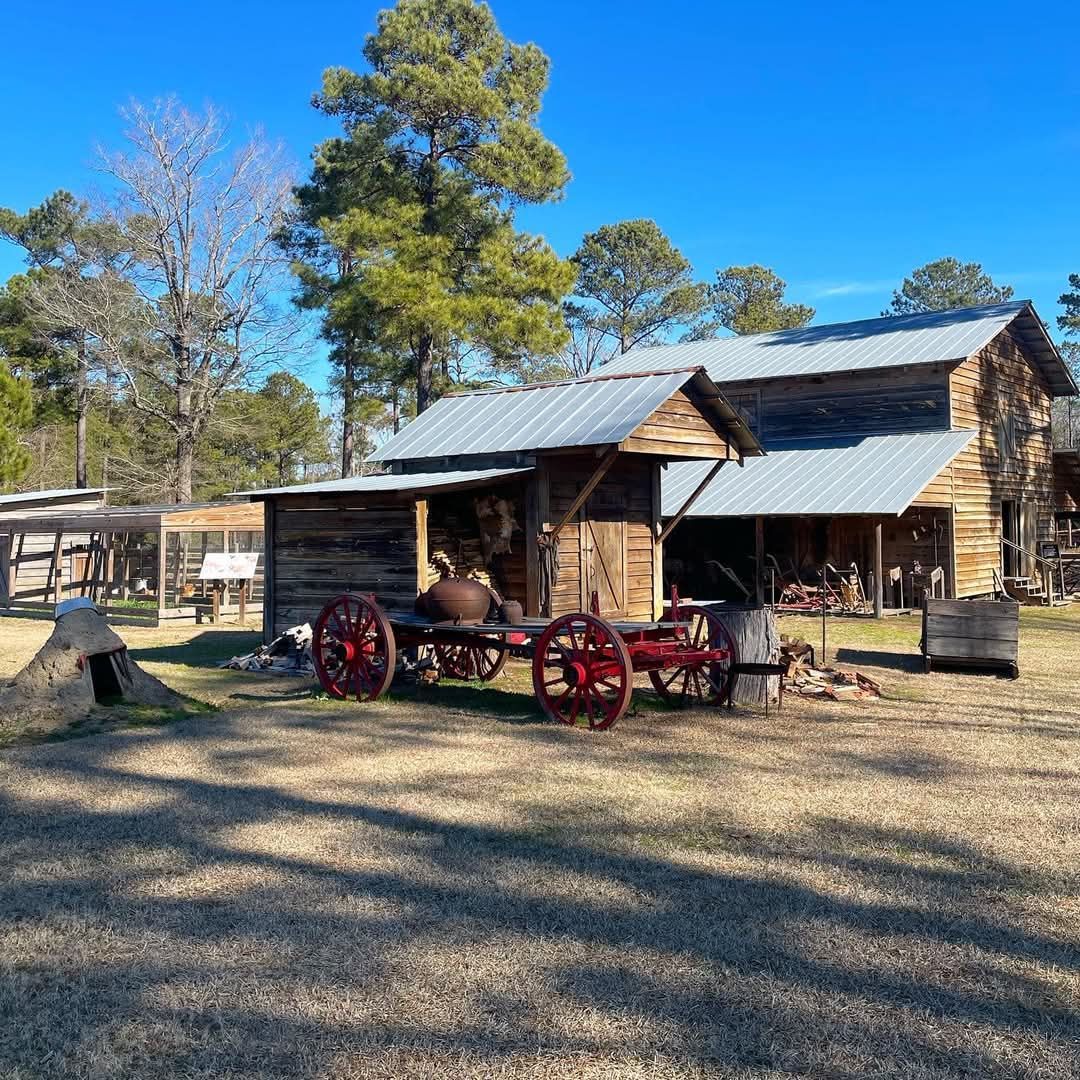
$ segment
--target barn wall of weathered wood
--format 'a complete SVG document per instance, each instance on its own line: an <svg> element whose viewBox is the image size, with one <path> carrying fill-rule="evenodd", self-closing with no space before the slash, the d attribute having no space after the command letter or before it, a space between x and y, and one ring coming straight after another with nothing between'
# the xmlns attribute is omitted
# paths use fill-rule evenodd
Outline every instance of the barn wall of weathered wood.
<svg viewBox="0 0 1080 1080"><path fill-rule="evenodd" d="M711 412L694 399L695 395L679 390L649 416L621 445L624 451L656 455L671 459L712 457L727 458L729 445L718 428Z"/></svg>
<svg viewBox="0 0 1080 1080"><path fill-rule="evenodd" d="M331 597L345 591L372 593L385 609L412 611L418 589L415 500L385 500L358 495L344 495L333 499L308 496L276 497L272 515L272 538L268 547L271 567L272 620L267 620L267 631L276 635L294 624L312 622Z"/></svg>
<svg viewBox="0 0 1080 1080"><path fill-rule="evenodd" d="M1012 500L1032 506L1034 540L1053 536L1054 485L1050 389L1022 345L1007 329L985 348L955 368L951 376L953 426L978 429L978 436L955 458L949 469L955 504L956 596L969 597L994 591L994 570L1001 567L1002 500Z"/></svg>
<svg viewBox="0 0 1080 1080"><path fill-rule="evenodd" d="M766 445L791 438L828 437L946 430L950 426L948 369L940 365L924 365L910 371L900 370L862 372L725 383L722 389Z"/></svg>

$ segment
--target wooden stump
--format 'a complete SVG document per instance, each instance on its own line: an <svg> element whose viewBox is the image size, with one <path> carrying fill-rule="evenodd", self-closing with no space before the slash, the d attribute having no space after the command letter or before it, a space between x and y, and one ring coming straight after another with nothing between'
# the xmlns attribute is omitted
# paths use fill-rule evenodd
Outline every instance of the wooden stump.
<svg viewBox="0 0 1080 1080"><path fill-rule="evenodd" d="M737 605L717 604L710 608L727 627L736 643L738 663L777 663L780 659L780 640L773 609L765 607L756 608ZM735 704L765 704L767 692L769 704L777 702L779 695L779 676L739 676L734 689L733 700Z"/></svg>

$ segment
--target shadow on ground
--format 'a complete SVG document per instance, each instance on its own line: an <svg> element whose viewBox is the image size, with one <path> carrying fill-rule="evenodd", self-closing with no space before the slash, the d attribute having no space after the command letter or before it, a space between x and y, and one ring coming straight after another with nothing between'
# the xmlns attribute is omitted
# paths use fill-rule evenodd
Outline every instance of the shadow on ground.
<svg viewBox="0 0 1080 1080"><path fill-rule="evenodd" d="M619 797L634 784L639 755L610 737L582 737L516 712L524 695L444 685L426 709L321 709L184 724L171 733L136 733L20 752L21 782L0 787L0 931L2 938L0 1066L6 1075L285 1076L560 1075L727 1076L1064 1077L1079 1063L1080 1025L1073 996L1080 960L1075 941L1010 916L1010 906L1070 896L1076 880L1029 871L927 830L856 824L823 815L782 829L742 825L726 812L634 821ZM481 756L457 753L470 729L445 722L441 712L479 707L506 710ZM826 765L921 784L937 765L848 759ZM677 785L685 774L669 763L666 781ZM711 766L739 779L720 754Z"/></svg>

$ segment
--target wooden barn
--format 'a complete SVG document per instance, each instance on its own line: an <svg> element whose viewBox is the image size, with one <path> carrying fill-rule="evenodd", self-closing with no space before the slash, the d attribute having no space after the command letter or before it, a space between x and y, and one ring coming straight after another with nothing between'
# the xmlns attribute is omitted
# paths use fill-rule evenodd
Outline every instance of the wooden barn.
<svg viewBox="0 0 1080 1080"><path fill-rule="evenodd" d="M847 577L852 568L877 610L915 600L928 587L947 597L976 597L1004 588L1019 599L1046 602L1039 544L1054 538L1055 476L1051 431L1051 401L1078 392L1071 375L1029 301L632 350L603 369L624 372L702 364L768 450L768 456L713 478L669 543L669 573L692 595L729 595L740 588L766 598L774 580L812 580L825 563ZM664 479L663 513L671 516L703 476L698 463L674 465Z"/></svg>
<svg viewBox="0 0 1080 1080"><path fill-rule="evenodd" d="M666 461L701 459L709 476L730 461L735 469L761 449L746 424L700 368L671 372L604 376L447 396L409 425L375 455L392 471L384 474L248 493L266 504L267 565L264 628L268 637L315 617L329 598L342 591L372 592L385 609L411 611L417 595L445 573L467 576L489 583L504 599L520 601L527 616L549 616L586 609L595 590L602 616L646 620L659 616L663 601L661 473Z"/></svg>

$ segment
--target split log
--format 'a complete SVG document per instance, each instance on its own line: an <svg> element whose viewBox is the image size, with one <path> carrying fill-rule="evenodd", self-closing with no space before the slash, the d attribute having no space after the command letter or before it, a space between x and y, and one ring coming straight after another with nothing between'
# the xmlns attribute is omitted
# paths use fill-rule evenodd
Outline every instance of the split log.
<svg viewBox="0 0 1080 1080"><path fill-rule="evenodd" d="M717 604L710 609L727 628L735 642L738 662L747 663L780 663L780 639L773 610L767 607L757 608L731 604ZM767 692L769 703L775 703L779 696L779 676L747 676L738 677L732 700L737 704L765 704Z"/></svg>

